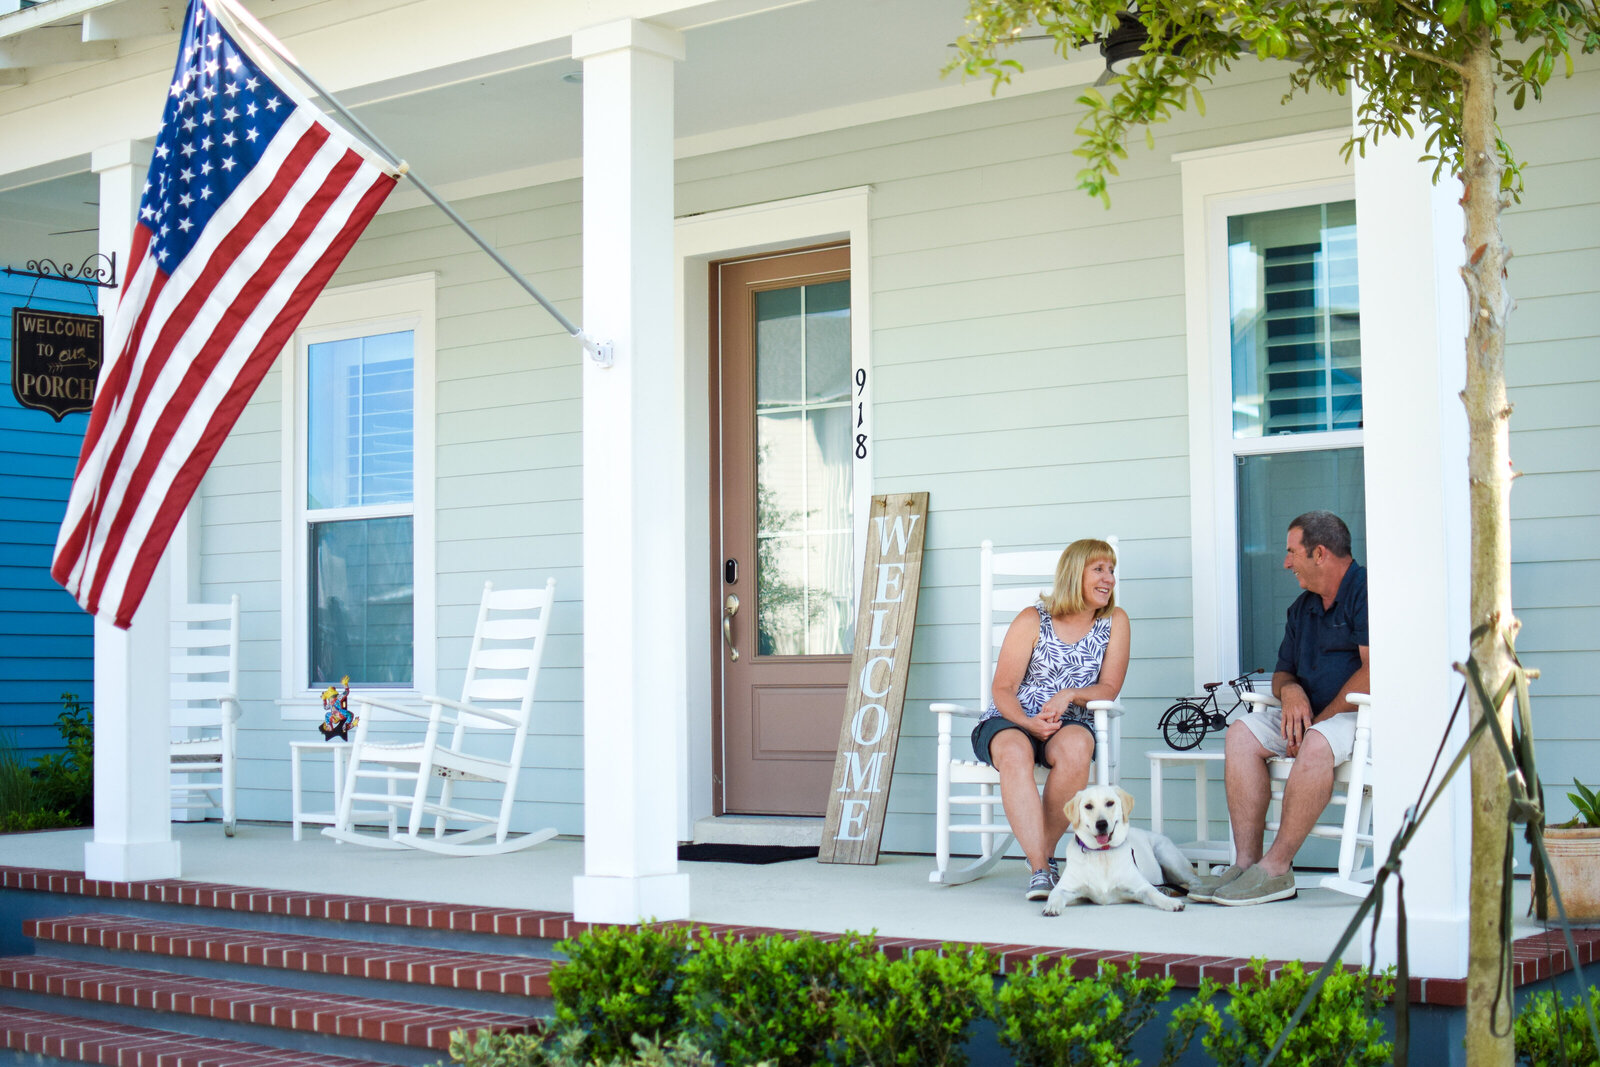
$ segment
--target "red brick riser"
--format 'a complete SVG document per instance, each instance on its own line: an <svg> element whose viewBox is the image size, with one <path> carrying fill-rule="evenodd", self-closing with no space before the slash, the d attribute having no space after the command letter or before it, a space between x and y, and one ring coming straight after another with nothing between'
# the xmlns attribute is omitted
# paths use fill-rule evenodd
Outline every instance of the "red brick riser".
<svg viewBox="0 0 1600 1067"><path fill-rule="evenodd" d="M575 936L590 927L568 913L384 899L301 891L277 890L173 879L144 882L112 882L87 879L81 872L0 866L0 887L111 900L127 900L254 913L554 940ZM1180 954L1145 954L1138 956L1141 974L1173 977L1179 987L1195 988L1204 977L1232 983L1249 975L1250 959ZM1016 944L983 944L998 957L998 973L1005 974L1028 965L1033 960L1062 960L1077 974L1090 974L1102 959L1126 964L1136 953ZM1514 945L1513 982L1517 987L1573 970L1560 932L1520 938ZM1411 977L1410 1002L1457 1007L1465 1004L1465 980ZM1574 930L1580 965L1594 965L1600 945L1600 929ZM941 941L879 937L879 947L888 955L941 947ZM733 933L746 936L799 931L764 927L695 922L694 926L718 935ZM1285 961L1268 961L1273 974Z"/></svg>

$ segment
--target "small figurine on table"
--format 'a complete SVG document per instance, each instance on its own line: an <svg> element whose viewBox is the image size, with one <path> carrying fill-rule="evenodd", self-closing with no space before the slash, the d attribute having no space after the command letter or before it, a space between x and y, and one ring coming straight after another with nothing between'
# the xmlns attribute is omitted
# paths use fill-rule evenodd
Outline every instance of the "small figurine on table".
<svg viewBox="0 0 1600 1067"><path fill-rule="evenodd" d="M349 712L349 676L344 676L341 680L342 690L337 686L330 685L322 694L322 700L325 713L323 721L318 727L325 740L332 741L335 737L348 742L348 732L359 720Z"/></svg>

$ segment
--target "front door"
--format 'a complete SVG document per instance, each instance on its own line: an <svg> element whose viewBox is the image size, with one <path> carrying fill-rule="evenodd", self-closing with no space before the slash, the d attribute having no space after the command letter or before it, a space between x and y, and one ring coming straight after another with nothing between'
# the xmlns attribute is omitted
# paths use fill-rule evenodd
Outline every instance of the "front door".
<svg viewBox="0 0 1600 1067"><path fill-rule="evenodd" d="M715 559L717 677L721 682L719 810L726 813L824 815L844 708L854 624L853 463L848 246L836 247L713 264L713 447L720 484L713 490L720 547Z"/></svg>

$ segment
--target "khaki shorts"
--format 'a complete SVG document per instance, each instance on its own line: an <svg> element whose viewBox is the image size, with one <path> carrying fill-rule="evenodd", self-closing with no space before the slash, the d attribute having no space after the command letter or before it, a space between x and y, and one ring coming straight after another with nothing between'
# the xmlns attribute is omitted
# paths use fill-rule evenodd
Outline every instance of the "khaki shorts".
<svg viewBox="0 0 1600 1067"><path fill-rule="evenodd" d="M1263 706L1239 719L1252 733L1265 749L1279 758L1287 758L1287 744L1282 735L1282 709ZM1349 760L1352 754L1357 715L1353 712L1337 714L1326 720L1312 725L1309 730L1323 734L1332 751L1336 766Z"/></svg>

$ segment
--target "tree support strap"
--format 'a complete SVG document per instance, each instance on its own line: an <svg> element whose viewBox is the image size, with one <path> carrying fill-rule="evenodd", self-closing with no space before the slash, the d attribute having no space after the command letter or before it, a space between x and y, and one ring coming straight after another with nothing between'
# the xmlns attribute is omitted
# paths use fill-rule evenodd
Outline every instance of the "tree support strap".
<svg viewBox="0 0 1600 1067"><path fill-rule="evenodd" d="M1555 878L1551 875L1543 838L1542 788L1535 772L1528 680L1538 674L1525 669L1517 658L1510 632L1502 632L1515 665L1492 699L1475 658L1455 666L1466 678L1416 802L1404 811L1401 828L1391 843L1386 860L1376 871L1373 884L1261 1066L1270 1067L1370 912L1374 920L1368 957L1375 956L1377 928L1381 920L1385 882L1392 876L1396 879L1397 933L1395 1066L1402 1067L1409 1061L1409 970L1402 854L1455 774L1465 763L1485 732L1489 732L1505 766L1512 795L1502 882L1501 939L1503 955L1509 948L1511 925L1512 824L1523 823L1535 854L1534 879L1547 878L1580 991L1583 984L1582 968ZM1475 724L1430 797L1427 791L1470 684L1486 712ZM1514 687L1517 701L1515 741L1508 741L1494 713ZM1600 1026L1582 994L1592 1038L1600 1048ZM1557 1011L1558 1045L1565 1066L1564 1041L1560 1038L1561 1013Z"/></svg>

